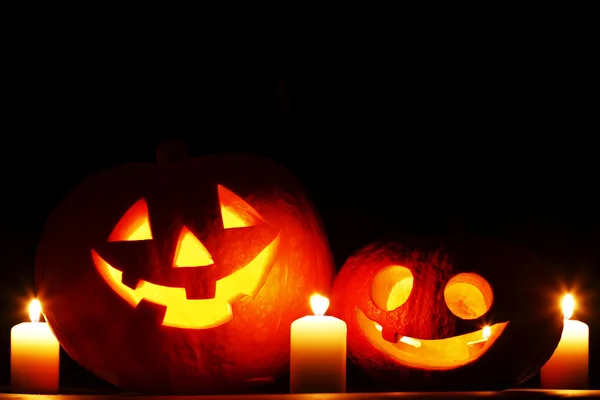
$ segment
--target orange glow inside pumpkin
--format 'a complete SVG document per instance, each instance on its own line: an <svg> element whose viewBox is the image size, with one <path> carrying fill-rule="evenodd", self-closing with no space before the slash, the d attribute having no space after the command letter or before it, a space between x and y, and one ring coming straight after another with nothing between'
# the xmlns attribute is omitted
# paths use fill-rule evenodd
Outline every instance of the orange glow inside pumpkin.
<svg viewBox="0 0 600 400"><path fill-rule="evenodd" d="M255 297L262 288L278 250L280 239L279 235L249 263L232 274L217 281L215 297L211 299L187 299L185 288L162 286L141 279L134 290L122 283L122 272L109 264L93 249L92 257L97 270L111 289L132 306L136 307L142 299L167 307L163 322L164 326L194 329L203 329L218 326L227 322L232 318L231 304L245 296ZM147 204L142 198L128 210L117 224L109 237L109 241L152 240ZM220 185L218 188L224 228L240 228L264 221L256 211L232 192ZM213 261L211 255L200 241L189 229L184 227L181 231L173 265L175 267L194 267L210 265Z"/></svg>
<svg viewBox="0 0 600 400"><path fill-rule="evenodd" d="M427 340L405 336L399 336L398 341L393 343L384 339L381 334L383 329L376 321L370 320L357 306L356 315L358 324L364 335L374 347L404 365L424 369L438 370L453 369L469 363L477 359L486 352L503 332L509 322L500 322L473 332L443 339ZM470 273L460 273L450 279L444 289L444 297L446 304L452 313L461 319L473 319L481 317L490 309L493 299L492 289L488 282L478 274ZM373 278L371 286L371 299L376 306L385 311L391 311L401 306L408 300L415 282L410 269L399 265L392 265L378 271Z"/></svg>
<svg viewBox="0 0 600 400"><path fill-rule="evenodd" d="M374 304L381 309L386 311L390 311L399 307L407 301L412 290L414 282L413 276L410 270L404 266L392 265L380 270L375 276L372 281L371 294Z"/></svg>
<svg viewBox="0 0 600 400"><path fill-rule="evenodd" d="M122 217L113 230L108 239L111 242L122 241L152 240L152 235L148 215L148 209L145 199L142 198L135 203Z"/></svg>
<svg viewBox="0 0 600 400"><path fill-rule="evenodd" d="M479 275L474 273L460 273L450 279L444 290L444 298L447 305L451 312L458 317L464 319L477 319L486 313L491 307L493 300L493 292L491 287L487 281Z"/></svg>
<svg viewBox="0 0 600 400"><path fill-rule="evenodd" d="M218 193L221 211L223 226L226 229L247 227L256 225L263 222L262 218L254 209L238 196L228 189L221 185L218 185Z"/></svg>
<svg viewBox="0 0 600 400"><path fill-rule="evenodd" d="M173 266L176 267L192 267L205 266L214 264L212 257L206 248L194 234L186 227L184 227L181 232L176 251Z"/></svg>

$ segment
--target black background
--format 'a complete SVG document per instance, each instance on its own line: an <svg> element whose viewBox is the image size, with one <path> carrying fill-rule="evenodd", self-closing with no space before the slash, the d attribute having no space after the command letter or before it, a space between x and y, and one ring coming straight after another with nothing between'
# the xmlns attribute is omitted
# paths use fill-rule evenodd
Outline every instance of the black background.
<svg viewBox="0 0 600 400"><path fill-rule="evenodd" d="M600 256L600 225L598 185L598 66L588 45L557 35L505 43L500 39L467 42L437 39L424 46L408 47L401 42L375 51L356 52L348 43L342 51L331 43L323 44L314 52L292 53L275 46L267 59L250 49L230 51L231 60L205 52L203 46L174 50L169 43L158 43L155 53L148 45L141 52L134 41L113 50L99 39L54 43L39 37L12 48L7 64L11 72L4 74L3 136L1 142L2 205L0 209L0 386L9 384L10 327L27 319L26 304L33 294L32 272L35 248L46 217L64 194L89 174L129 161L154 161L156 144L170 138L186 139L192 156L225 151L247 151L267 156L288 167L302 180L323 218L338 269L354 250L389 231L444 232L455 228L495 236L527 247L548 259L548 273L555 275L557 284L573 291L582 304L576 317L591 325L591 384L600 387L600 302L598 289ZM66 387L106 387L63 354L61 383Z"/></svg>

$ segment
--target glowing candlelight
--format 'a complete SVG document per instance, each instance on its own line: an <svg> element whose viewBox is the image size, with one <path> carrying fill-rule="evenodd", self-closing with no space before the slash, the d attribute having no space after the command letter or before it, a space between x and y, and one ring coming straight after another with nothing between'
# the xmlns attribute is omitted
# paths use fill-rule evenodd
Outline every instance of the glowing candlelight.
<svg viewBox="0 0 600 400"><path fill-rule="evenodd" d="M575 300L572 295L568 294L563 297L562 304L562 309L564 317L564 325L561 339L551 358L542 368L540 372L541 384L542 388L555 389L587 389L589 384L589 326L580 321L570 319L573 315L575 307Z"/></svg>
<svg viewBox="0 0 600 400"><path fill-rule="evenodd" d="M35 300L32 300L29 306L29 314L31 322L39 322L41 314L41 304L38 299L33 299Z"/></svg>
<svg viewBox="0 0 600 400"><path fill-rule="evenodd" d="M316 316L323 316L329 307L330 301L329 303L329 299L325 297L318 294L314 294L316 295L311 296L310 301L311 308L313 312Z"/></svg>
<svg viewBox="0 0 600 400"><path fill-rule="evenodd" d="M334 317L324 315L329 305L329 299L316 294L311 297L310 302L314 315L302 317L291 324L290 375L290 393L311 393L346 392L346 343L347 327L345 322Z"/></svg>
<svg viewBox="0 0 600 400"><path fill-rule="evenodd" d="M470 346L475 345L481 343L485 343L489 338L491 334L491 327L489 326L485 326L482 330L482 339L477 340L473 341L467 342L467 345Z"/></svg>
<svg viewBox="0 0 600 400"><path fill-rule="evenodd" d="M14 393L58 393L59 361L59 343L46 322L40 322L41 304L36 298L29 305L29 313L31 321L19 324L13 327L11 331L11 388Z"/></svg>
<svg viewBox="0 0 600 400"><path fill-rule="evenodd" d="M474 356L480 352L483 348L491 335L491 326L485 326L482 330L482 338L474 341L467 342L468 349L470 356Z"/></svg>

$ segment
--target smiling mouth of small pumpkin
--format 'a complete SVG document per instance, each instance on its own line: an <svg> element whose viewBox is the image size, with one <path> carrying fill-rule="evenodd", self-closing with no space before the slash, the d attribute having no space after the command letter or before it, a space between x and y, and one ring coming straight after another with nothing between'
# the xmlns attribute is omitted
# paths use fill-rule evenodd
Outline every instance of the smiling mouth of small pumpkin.
<svg viewBox="0 0 600 400"><path fill-rule="evenodd" d="M416 368L427 369L453 369L471 363L483 355L501 335L509 322L503 322L494 324L489 327L489 337L484 337L484 329L461 335L442 339L424 340L405 336L401 336L395 344L383 338L381 334L381 327L374 321L368 318L360 309L356 307L356 315L358 324L363 333L376 348L383 353L395 359L404 365Z"/></svg>
<svg viewBox="0 0 600 400"><path fill-rule="evenodd" d="M100 256L96 251L92 250L92 257L97 270L109 286L132 306L136 307L143 300L160 305L165 306L166 310L162 324L164 326L192 329L203 329L216 327L230 321L233 316L231 304L246 296L255 297L263 286L278 251L280 240L280 234L251 261L247 265L230 275L216 281L216 289L214 299L187 299L186 288L162 286L143 280L138 281L137 287L133 289L122 283L122 272L113 267Z"/></svg>

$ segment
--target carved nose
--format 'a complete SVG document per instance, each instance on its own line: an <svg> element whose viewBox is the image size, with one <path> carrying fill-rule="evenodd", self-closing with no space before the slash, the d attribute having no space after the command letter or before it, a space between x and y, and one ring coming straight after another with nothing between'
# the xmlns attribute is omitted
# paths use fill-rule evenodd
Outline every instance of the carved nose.
<svg viewBox="0 0 600 400"><path fill-rule="evenodd" d="M173 264L173 268L198 267L212 265L214 262L211 255L201 242L187 227L183 227L179 237L174 259Z"/></svg>

